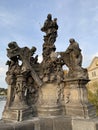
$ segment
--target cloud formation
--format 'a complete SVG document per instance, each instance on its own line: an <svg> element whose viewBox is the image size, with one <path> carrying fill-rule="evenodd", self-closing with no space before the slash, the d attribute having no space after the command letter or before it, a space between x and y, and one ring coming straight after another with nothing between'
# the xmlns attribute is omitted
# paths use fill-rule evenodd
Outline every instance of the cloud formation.
<svg viewBox="0 0 98 130"><path fill-rule="evenodd" d="M62 51L66 50L66 49L69 44L69 39L74 37L79 44L81 49L82 49L83 59L83 66L87 67L90 63L90 62L93 57L98 55L98 42L97 44L98 38L98 1L96 0L79 0L76 2L73 0L67 0L63 1L57 0L48 0L46 3L46 0L33 1L31 0L16 0L18 1L13 0L7 1L8 0L3 0L1 1L0 2L0 77L2 77L2 79L0 79L0 85L6 84L5 83L4 78L5 80L5 72L7 69L7 67L5 67L5 64L8 58L7 59L6 52L7 44L12 41L16 41L19 45L21 47L27 46L31 48L33 46L37 46L37 52L35 53L39 55L39 61L41 62L42 57L41 56L42 52L43 36L45 34L40 31L41 26L43 26L44 21L46 18L48 13L52 13L53 17L57 17L58 19L59 30L58 31L58 36L57 40L55 44L57 49L57 51Z"/></svg>

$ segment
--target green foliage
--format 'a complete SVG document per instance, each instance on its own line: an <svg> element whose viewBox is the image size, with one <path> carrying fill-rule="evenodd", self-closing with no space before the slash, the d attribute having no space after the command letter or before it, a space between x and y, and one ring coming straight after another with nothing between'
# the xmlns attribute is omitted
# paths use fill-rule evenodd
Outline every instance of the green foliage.
<svg viewBox="0 0 98 130"><path fill-rule="evenodd" d="M95 93L94 93L89 90L88 91L88 98L91 103L96 107L97 111L97 116L98 114L98 88Z"/></svg>

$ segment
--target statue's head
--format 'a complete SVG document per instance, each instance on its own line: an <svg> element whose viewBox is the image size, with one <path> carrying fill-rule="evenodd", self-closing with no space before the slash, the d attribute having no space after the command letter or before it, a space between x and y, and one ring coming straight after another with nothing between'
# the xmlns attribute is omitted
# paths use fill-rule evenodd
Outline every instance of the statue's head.
<svg viewBox="0 0 98 130"><path fill-rule="evenodd" d="M57 18L54 18L54 21L57 22Z"/></svg>
<svg viewBox="0 0 98 130"><path fill-rule="evenodd" d="M31 55L33 55L37 49L35 49L37 48L33 46L31 49Z"/></svg>
<svg viewBox="0 0 98 130"><path fill-rule="evenodd" d="M72 37L69 41L70 43L74 43L75 41L74 37L73 39Z"/></svg>
<svg viewBox="0 0 98 130"><path fill-rule="evenodd" d="M19 52L19 48L18 44L14 41L12 43L11 41L8 45L7 51L7 55L10 59L14 58L13 59L18 56Z"/></svg>
<svg viewBox="0 0 98 130"><path fill-rule="evenodd" d="M52 15L50 14L48 14L47 19L51 20L52 19Z"/></svg>
<svg viewBox="0 0 98 130"><path fill-rule="evenodd" d="M8 47L11 49L13 49L19 46L17 44L14 40L12 43L11 41L8 45Z"/></svg>

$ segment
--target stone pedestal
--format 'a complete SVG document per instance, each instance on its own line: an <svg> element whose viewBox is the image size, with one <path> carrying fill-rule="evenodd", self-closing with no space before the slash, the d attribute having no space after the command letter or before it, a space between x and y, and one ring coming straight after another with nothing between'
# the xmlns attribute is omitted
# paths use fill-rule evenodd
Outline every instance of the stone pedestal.
<svg viewBox="0 0 98 130"><path fill-rule="evenodd" d="M49 116L53 116L62 115L62 106L59 99L60 94L59 91L59 85L56 83L45 83L41 88L39 95L40 96L39 99L37 108L38 114L38 116L45 117Z"/></svg>
<svg viewBox="0 0 98 130"><path fill-rule="evenodd" d="M50 116L52 117L40 118L34 118L34 117L30 119L20 122L12 122L14 123L8 122L0 121L0 130L98 130L98 118L92 119L71 119L70 117L56 116Z"/></svg>
<svg viewBox="0 0 98 130"><path fill-rule="evenodd" d="M18 110L14 109L8 109L4 110L3 114L2 119L6 121L13 121L17 122L18 121L22 121L26 119L29 119L31 117L32 109L30 108L25 108L20 110L16 109Z"/></svg>
<svg viewBox="0 0 98 130"><path fill-rule="evenodd" d="M66 80L65 83L65 87L64 91L65 99L65 101L67 97L67 103L66 101L65 107L66 115L76 118L85 118L87 119L92 118L96 116L96 111L95 107L91 104L89 103L88 99L88 95L86 86L85 86L88 82L88 80L82 79L73 79L69 80Z"/></svg>
<svg viewBox="0 0 98 130"><path fill-rule="evenodd" d="M31 107L27 105L26 101L25 94L27 88L26 87L26 77L23 77L23 75L19 75L18 74L15 88L14 92L15 91L14 97L13 95L14 100L12 102L10 99L6 99L10 102L6 104L3 114L2 119L4 120L6 120L13 121L11 120L16 121L21 121L30 117L31 115L32 117L32 111ZM11 87L10 90L11 92Z"/></svg>

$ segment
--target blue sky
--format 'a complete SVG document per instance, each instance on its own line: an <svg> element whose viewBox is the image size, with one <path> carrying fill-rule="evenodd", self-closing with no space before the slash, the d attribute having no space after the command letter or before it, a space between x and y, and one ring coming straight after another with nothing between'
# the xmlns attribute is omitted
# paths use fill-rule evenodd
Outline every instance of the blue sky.
<svg viewBox="0 0 98 130"><path fill-rule="evenodd" d="M59 27L58 32L58 36L57 40L55 44L57 49L57 51L64 51L68 47L70 38L75 38L75 40L79 43L81 50L82 48L83 62L83 67L88 67L91 61L94 56L98 56L98 42L97 44L98 36L98 0L0 0L0 87L7 87L7 85L5 82L5 74L7 70L7 66L5 64L8 58L7 58L6 54L6 50L8 43L12 41L16 41L19 45L21 47L27 46L31 48L32 46L36 46L37 50L36 55L37 53L40 57L42 52L43 37L44 33L40 31L40 29L43 25L48 13L52 14L53 18L58 18L58 23Z"/></svg>

